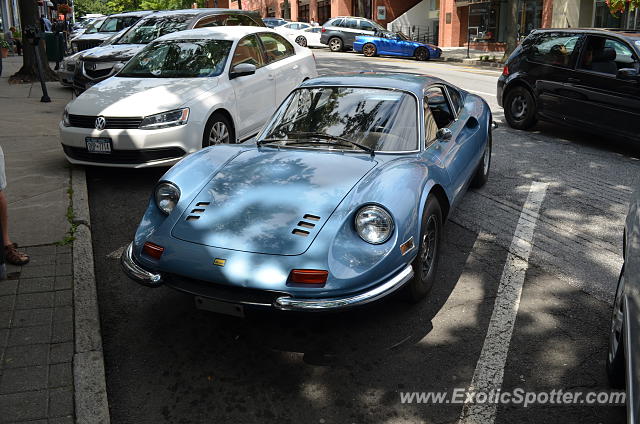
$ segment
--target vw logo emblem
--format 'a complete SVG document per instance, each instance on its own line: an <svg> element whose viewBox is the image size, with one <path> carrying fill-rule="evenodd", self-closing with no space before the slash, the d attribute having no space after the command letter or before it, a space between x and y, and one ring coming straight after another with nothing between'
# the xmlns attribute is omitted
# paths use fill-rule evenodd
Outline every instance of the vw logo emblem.
<svg viewBox="0 0 640 424"><path fill-rule="evenodd" d="M96 69L96 67L97 67L95 63L85 63L85 68L92 71Z"/></svg>
<svg viewBox="0 0 640 424"><path fill-rule="evenodd" d="M106 119L102 116L98 116L95 122L95 128L98 130L103 130L106 126Z"/></svg>

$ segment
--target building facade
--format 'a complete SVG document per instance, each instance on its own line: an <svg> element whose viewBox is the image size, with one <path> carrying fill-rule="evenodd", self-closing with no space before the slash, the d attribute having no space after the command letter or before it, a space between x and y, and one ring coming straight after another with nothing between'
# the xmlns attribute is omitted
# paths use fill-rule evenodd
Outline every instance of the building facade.
<svg viewBox="0 0 640 424"><path fill-rule="evenodd" d="M18 0L0 0L0 34L4 34L10 27L15 26L16 28L20 28L19 5Z"/></svg>

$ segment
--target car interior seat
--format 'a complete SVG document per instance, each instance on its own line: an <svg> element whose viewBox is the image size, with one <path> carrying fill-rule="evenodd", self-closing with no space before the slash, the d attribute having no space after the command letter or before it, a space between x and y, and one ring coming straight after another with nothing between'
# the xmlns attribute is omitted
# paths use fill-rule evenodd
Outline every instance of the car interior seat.
<svg viewBox="0 0 640 424"><path fill-rule="evenodd" d="M614 48L604 48L598 51L594 51L593 56L591 67L592 70L598 72L616 75L618 70L617 65L615 61L616 57L616 52Z"/></svg>

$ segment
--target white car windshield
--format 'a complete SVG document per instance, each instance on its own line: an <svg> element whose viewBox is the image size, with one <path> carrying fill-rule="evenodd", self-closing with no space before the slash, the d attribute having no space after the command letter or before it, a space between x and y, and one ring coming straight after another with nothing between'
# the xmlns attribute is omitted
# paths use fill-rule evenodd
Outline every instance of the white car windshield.
<svg viewBox="0 0 640 424"><path fill-rule="evenodd" d="M258 141L260 144L272 142L282 146L319 147L325 149L354 150L366 150L394 152L401 151L413 151L418 149L416 99L408 93L392 90L357 87L315 87L296 89L280 108L271 122L262 133Z"/></svg>
<svg viewBox="0 0 640 424"><path fill-rule="evenodd" d="M136 16L128 16L126 17L110 17L106 19L99 29L99 32L118 32L136 23L140 18Z"/></svg>
<svg viewBox="0 0 640 424"><path fill-rule="evenodd" d="M209 77L220 75L223 70L233 41L223 40L199 40L169 40L152 43L129 61L117 76L122 77L149 78L186 78Z"/></svg>

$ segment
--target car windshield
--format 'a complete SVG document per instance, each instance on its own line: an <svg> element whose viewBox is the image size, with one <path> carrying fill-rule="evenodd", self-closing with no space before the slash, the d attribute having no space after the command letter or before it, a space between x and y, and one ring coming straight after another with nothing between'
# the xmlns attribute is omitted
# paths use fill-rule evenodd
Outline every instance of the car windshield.
<svg viewBox="0 0 640 424"><path fill-rule="evenodd" d="M333 148L341 150L358 150L362 149L380 151L412 151L418 149L416 99L408 93L392 90L357 87L313 87L297 89L288 97L257 141L262 144L272 142L282 146L291 145L299 146L306 144L310 147Z"/></svg>
<svg viewBox="0 0 640 424"><path fill-rule="evenodd" d="M224 68L233 41L223 40L199 40L171 40L152 43L129 61L118 75L120 77L151 78L187 78L210 77L220 75Z"/></svg>
<svg viewBox="0 0 640 424"><path fill-rule="evenodd" d="M134 24L139 18L135 16L127 16L123 17L108 17L100 27L99 32L117 32L122 30Z"/></svg>
<svg viewBox="0 0 640 424"><path fill-rule="evenodd" d="M176 16L166 16L154 18L149 18L145 19L135 26L129 29L125 35L119 40L117 44L147 44L159 37L163 35L187 29L188 23L194 17L190 15L178 15Z"/></svg>
<svg viewBox="0 0 640 424"><path fill-rule="evenodd" d="M85 34L89 34L98 32L99 29L102 24L105 20L105 18L100 18L102 19L97 19L87 25L85 32Z"/></svg>

